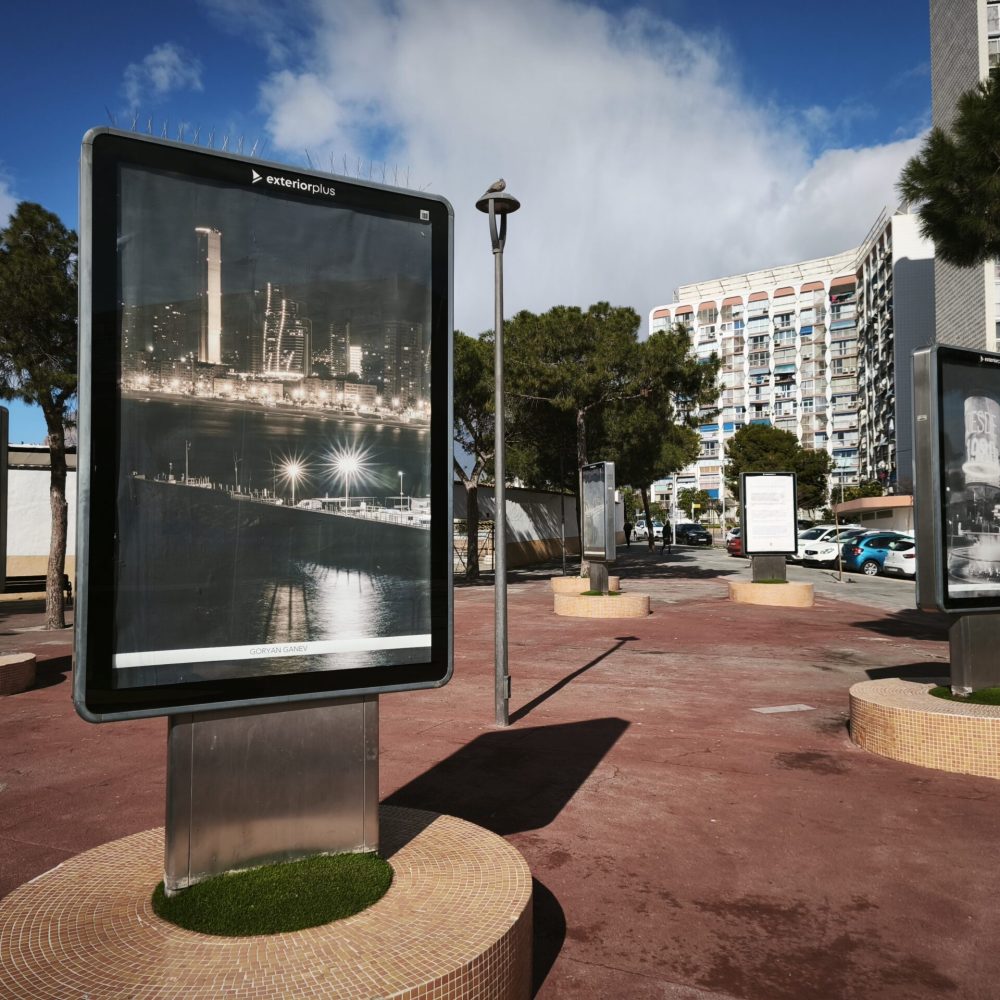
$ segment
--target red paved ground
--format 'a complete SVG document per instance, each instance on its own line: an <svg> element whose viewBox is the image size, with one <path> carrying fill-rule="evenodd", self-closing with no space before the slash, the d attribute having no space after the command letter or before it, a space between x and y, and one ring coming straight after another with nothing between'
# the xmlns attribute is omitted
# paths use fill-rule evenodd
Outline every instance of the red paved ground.
<svg viewBox="0 0 1000 1000"><path fill-rule="evenodd" d="M502 732L492 726L492 588L456 590L456 678L442 690L386 696L381 700L382 790L388 801L455 814L506 835L524 854L537 880L535 941L537 996L772 1000L939 997L996 998L1000 973L994 865L1000 782L927 770L879 758L853 747L846 729L849 686L872 675L929 676L946 670L948 647L940 620L914 612L895 615L820 597L814 610L756 608L728 603L724 582L711 572L667 567L638 553L623 568L626 588L653 594L653 616L616 623L555 618L545 580L517 582L509 587L513 726ZM164 720L92 726L75 718L61 648L31 646L52 636L12 631L7 608L0 604L0 649L45 648L57 656L40 670L43 687L0 701L0 894L90 845L163 823ZM799 703L813 711L762 715L752 708Z"/></svg>

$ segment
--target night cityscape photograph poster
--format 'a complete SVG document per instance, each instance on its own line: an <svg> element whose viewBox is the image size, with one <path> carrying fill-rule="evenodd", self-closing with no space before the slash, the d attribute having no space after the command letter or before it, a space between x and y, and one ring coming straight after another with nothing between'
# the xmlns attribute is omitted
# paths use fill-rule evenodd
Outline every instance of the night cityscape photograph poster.
<svg viewBox="0 0 1000 1000"><path fill-rule="evenodd" d="M430 648L430 428L431 241L428 222L342 208L334 202L283 198L251 184L242 189L127 165L121 167L118 247L121 357L114 667L122 688L300 671L427 662Z"/></svg>
<svg viewBox="0 0 1000 1000"><path fill-rule="evenodd" d="M1000 597L1000 370L943 360L940 371L942 455L945 495L945 553L947 594L950 599Z"/></svg>

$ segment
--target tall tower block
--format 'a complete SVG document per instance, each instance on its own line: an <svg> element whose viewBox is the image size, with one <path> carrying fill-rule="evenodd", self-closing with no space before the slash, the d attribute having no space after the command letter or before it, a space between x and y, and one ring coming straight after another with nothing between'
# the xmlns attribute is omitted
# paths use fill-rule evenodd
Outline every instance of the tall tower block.
<svg viewBox="0 0 1000 1000"><path fill-rule="evenodd" d="M199 348L197 360L214 364L221 364L221 302L222 298L221 281L221 231L212 228L197 227L198 253L197 257L199 273L198 297L200 308Z"/></svg>

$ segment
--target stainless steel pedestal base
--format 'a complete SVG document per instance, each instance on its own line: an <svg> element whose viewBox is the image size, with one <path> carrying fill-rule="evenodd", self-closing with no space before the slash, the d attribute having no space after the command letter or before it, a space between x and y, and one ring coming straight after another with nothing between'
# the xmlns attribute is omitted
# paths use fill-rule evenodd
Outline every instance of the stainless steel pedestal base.
<svg viewBox="0 0 1000 1000"><path fill-rule="evenodd" d="M751 556L752 582L756 582L787 579L786 562L784 555L755 555Z"/></svg>
<svg viewBox="0 0 1000 1000"><path fill-rule="evenodd" d="M951 689L954 694L967 694L986 687L1000 686L1000 614L994 613L961 615L953 620L949 628Z"/></svg>
<svg viewBox="0 0 1000 1000"><path fill-rule="evenodd" d="M170 894L210 876L262 864L316 854L378 849L378 699L370 698L330 701L301 706L272 706L169 717L165 862L165 888Z"/></svg>
<svg viewBox="0 0 1000 1000"><path fill-rule="evenodd" d="M600 594L608 594L608 566L606 562L594 560L592 559L589 564L589 582L591 591Z"/></svg>

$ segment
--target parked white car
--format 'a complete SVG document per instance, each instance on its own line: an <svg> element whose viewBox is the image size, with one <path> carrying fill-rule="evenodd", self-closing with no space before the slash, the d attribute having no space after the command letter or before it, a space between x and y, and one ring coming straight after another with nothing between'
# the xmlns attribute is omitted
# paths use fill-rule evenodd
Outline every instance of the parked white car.
<svg viewBox="0 0 1000 1000"><path fill-rule="evenodd" d="M819 543L829 541L836 542L838 535L848 530L861 528L859 524L839 525L833 525L828 524L814 526L799 533L796 554L785 557L790 562L803 562L805 543Z"/></svg>
<svg viewBox="0 0 1000 1000"><path fill-rule="evenodd" d="M843 544L850 541L864 533L864 529L858 528L842 529L839 535L839 545L837 537L823 541L808 541L804 544L800 542L800 547L796 554L804 565L835 566Z"/></svg>
<svg viewBox="0 0 1000 1000"><path fill-rule="evenodd" d="M882 567L885 574L915 577L916 573L916 556L915 541L910 538L901 538L890 544Z"/></svg>
<svg viewBox="0 0 1000 1000"><path fill-rule="evenodd" d="M647 540L649 536L649 532L644 517L636 520L632 535L633 539L642 540ZM654 519L653 522L653 539L657 540L662 538L663 527L662 523Z"/></svg>

